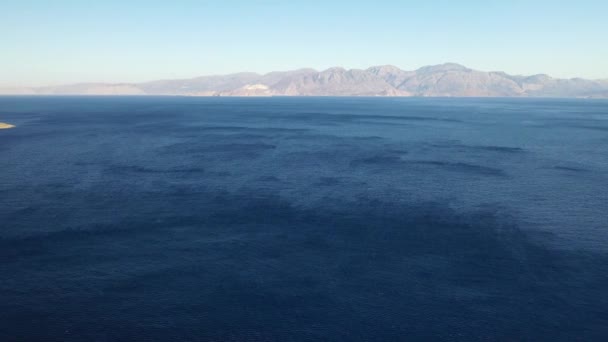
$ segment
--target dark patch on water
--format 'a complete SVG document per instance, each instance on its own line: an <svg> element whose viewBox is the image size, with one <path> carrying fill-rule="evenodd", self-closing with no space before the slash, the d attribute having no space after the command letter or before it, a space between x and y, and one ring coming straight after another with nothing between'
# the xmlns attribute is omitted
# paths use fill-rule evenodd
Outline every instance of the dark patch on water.
<svg viewBox="0 0 608 342"><path fill-rule="evenodd" d="M469 146L469 148L476 149L480 149L480 150L496 152L507 153L520 153L524 152L524 149L516 147L495 146Z"/></svg>
<svg viewBox="0 0 608 342"><path fill-rule="evenodd" d="M353 160L351 163L352 166L367 165L380 165L393 166L401 164L405 164L405 161L401 159L401 157L397 155L376 155L378 156L373 156L365 158Z"/></svg>
<svg viewBox="0 0 608 342"><path fill-rule="evenodd" d="M553 169L564 171L577 172L588 172L589 170L583 168L566 166L554 166Z"/></svg>
<svg viewBox="0 0 608 342"><path fill-rule="evenodd" d="M264 182L280 182L280 179L274 176L261 176L263 177L259 177L258 180Z"/></svg>
<svg viewBox="0 0 608 342"><path fill-rule="evenodd" d="M428 145L434 148L449 149L463 151L493 152L499 153L510 154L518 154L526 152L525 149L518 147L498 146L490 145L472 145L464 144L459 141L445 141L445 142L430 144Z"/></svg>
<svg viewBox="0 0 608 342"><path fill-rule="evenodd" d="M390 168L386 170L394 170L395 167L399 167L409 169L416 166L425 166L434 167L441 170L448 171L468 173L474 173L493 176L506 176L505 172L501 169L479 165L461 162L453 162L426 160L413 160L403 159L400 155L385 154L383 155L378 155L351 161L350 165L354 167L363 166L380 166Z"/></svg>
<svg viewBox="0 0 608 342"><path fill-rule="evenodd" d="M485 175L500 176L505 176L506 174L503 170L491 167L460 162L431 161L423 160L408 160L407 163L421 165L435 166L440 168L444 170L460 172L471 173L476 173Z"/></svg>
<svg viewBox="0 0 608 342"><path fill-rule="evenodd" d="M335 177L320 177L318 181L314 184L317 186L335 186L340 184L341 182L339 178Z"/></svg>
<svg viewBox="0 0 608 342"><path fill-rule="evenodd" d="M459 123L463 121L454 118L434 117L413 116L407 115L384 115L378 114L374 115L356 114L351 114L341 113L331 114L316 112L318 113L300 113L289 115L286 119L296 121L301 120L306 121L310 121L315 123L320 122L333 122L338 123L346 121L354 122L383 123L383 121L391 121L395 122L404 121L434 121L454 123Z"/></svg>
<svg viewBox="0 0 608 342"><path fill-rule="evenodd" d="M295 128L290 128L268 127L257 127L235 126L202 126L200 127L191 127L191 129L205 131L223 131L228 132L251 131L256 131L264 133L303 133L311 131L307 129Z"/></svg>
<svg viewBox="0 0 608 342"><path fill-rule="evenodd" d="M575 126L573 127L584 129L601 131L606 132L608 131L608 126L598 126L600 125L594 126L584 126L580 125L582 126Z"/></svg>
<svg viewBox="0 0 608 342"><path fill-rule="evenodd" d="M274 145L259 143L254 144L238 143L232 143L230 144L225 144L211 145L206 148L206 152L220 153L225 152L256 152L275 149L277 147Z"/></svg>
<svg viewBox="0 0 608 342"><path fill-rule="evenodd" d="M108 171L114 173L140 173L147 174L145 173L156 174L169 174L173 173L182 174L198 174L206 172L203 168L177 168L163 169L146 167L138 166L126 166L122 165L120 166L116 165L108 168Z"/></svg>

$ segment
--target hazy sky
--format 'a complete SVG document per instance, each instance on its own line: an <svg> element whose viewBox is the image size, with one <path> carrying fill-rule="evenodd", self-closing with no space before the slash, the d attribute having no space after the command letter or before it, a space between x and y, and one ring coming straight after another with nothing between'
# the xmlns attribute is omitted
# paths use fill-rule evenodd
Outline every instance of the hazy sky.
<svg viewBox="0 0 608 342"><path fill-rule="evenodd" d="M39 85L91 81L139 81L247 71L263 72L308 67L320 69L338 65L350 68L365 68L372 65L393 64L405 69L414 69L424 65L455 62L480 70L502 70L515 74L545 73L560 77L608 78L608 0L556 0L402 1L234 0L193 1L185 0L107 0L103 1L33 0L0 0L0 85Z"/></svg>

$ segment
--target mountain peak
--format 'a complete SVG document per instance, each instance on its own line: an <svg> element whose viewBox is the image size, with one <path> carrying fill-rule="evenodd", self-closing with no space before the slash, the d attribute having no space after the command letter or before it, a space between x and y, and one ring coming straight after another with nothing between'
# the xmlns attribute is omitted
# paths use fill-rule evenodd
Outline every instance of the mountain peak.
<svg viewBox="0 0 608 342"><path fill-rule="evenodd" d="M399 68L399 67L392 65L380 65L378 66L373 66L367 69L367 71L379 74L380 73L392 73L404 71Z"/></svg>
<svg viewBox="0 0 608 342"><path fill-rule="evenodd" d="M462 65L455 63L445 63L443 64L435 65L423 67L417 70L419 72L438 72L459 71L468 71L472 70Z"/></svg>
<svg viewBox="0 0 608 342"><path fill-rule="evenodd" d="M348 70L342 67L331 67L323 71L321 72L323 73L342 73L347 71Z"/></svg>

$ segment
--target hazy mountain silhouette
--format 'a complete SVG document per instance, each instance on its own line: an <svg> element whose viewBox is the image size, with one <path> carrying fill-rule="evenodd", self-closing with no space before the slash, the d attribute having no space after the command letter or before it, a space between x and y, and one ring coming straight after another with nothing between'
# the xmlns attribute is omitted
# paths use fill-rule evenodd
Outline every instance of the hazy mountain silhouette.
<svg viewBox="0 0 608 342"><path fill-rule="evenodd" d="M273 72L263 75L255 73L239 73L227 75L206 76L187 79L163 80L141 83L121 83L117 84L97 83L86 83L60 86L29 88L0 88L1 94L70 95L174 95L197 96L427 96L452 97L608 97L608 80L558 79L542 74L529 76L511 75L501 72L488 72L473 70L458 64L447 63L439 65L423 67L414 71L406 71L391 65L371 67L365 70L357 69L332 68L322 71L311 69L303 69L281 72Z"/></svg>

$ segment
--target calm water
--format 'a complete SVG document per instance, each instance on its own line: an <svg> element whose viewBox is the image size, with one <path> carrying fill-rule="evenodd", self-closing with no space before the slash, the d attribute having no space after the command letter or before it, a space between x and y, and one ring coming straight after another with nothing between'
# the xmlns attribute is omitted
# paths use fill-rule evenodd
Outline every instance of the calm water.
<svg viewBox="0 0 608 342"><path fill-rule="evenodd" d="M608 101L495 99L197 98L56 98L0 97L0 120L18 126L0 133L0 341L102 341L135 340L291 341L312 340L353 341L440 340L456 341L491 340L606 340L608 336Z"/></svg>

